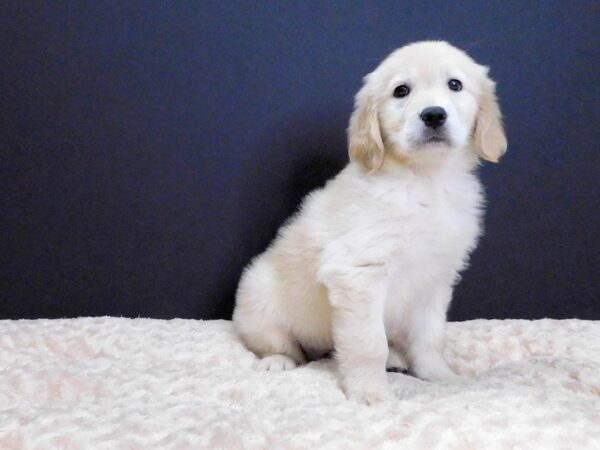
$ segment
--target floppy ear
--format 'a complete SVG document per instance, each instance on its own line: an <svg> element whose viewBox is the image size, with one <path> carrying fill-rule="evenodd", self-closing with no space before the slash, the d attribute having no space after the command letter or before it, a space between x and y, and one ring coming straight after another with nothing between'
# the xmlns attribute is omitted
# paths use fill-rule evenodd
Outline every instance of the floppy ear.
<svg viewBox="0 0 600 450"><path fill-rule="evenodd" d="M495 93L495 83L486 76L483 81L479 108L473 135L473 141L475 149L481 158L493 162L498 162L500 157L506 152L507 146L507 141L502 122L502 116L497 101Z"/></svg>
<svg viewBox="0 0 600 450"><path fill-rule="evenodd" d="M357 94L355 98L355 102L354 111L351 117L348 131L349 155L351 160L356 161L360 164L370 173L376 172L381 167L384 157L384 146L380 129L378 113L371 89L368 85L368 77L365 77L365 84Z"/></svg>

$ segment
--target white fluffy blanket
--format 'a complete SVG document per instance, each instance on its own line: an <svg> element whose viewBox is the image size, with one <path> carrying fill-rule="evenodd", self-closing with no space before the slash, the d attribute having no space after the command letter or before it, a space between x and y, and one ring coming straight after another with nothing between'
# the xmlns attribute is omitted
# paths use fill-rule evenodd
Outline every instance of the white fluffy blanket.
<svg viewBox="0 0 600 450"><path fill-rule="evenodd" d="M388 375L399 401L372 407L348 402L338 386L332 360L321 360L290 372L274 373L253 371L254 356L243 348L227 321L161 320L109 318L88 318L67 320L0 321L0 449L264 449L376 449L380 448L457 449L585 449L600 448L600 322L572 320L509 321L474 321L448 324L447 358L464 379L450 384L432 384L394 372Z"/></svg>

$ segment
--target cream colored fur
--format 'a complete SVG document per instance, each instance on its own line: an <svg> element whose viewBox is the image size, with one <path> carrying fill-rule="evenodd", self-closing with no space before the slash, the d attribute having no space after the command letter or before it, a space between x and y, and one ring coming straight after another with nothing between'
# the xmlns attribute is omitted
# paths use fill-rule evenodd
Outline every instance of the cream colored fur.
<svg viewBox="0 0 600 450"><path fill-rule="evenodd" d="M338 176L306 197L298 214L283 227L269 248L251 262L242 275L237 293L233 322L245 345L260 357L258 368L266 370L288 369L334 349L343 390L352 399L369 404L393 398L386 376L386 366L409 368L416 376L429 381L448 380L456 377L442 356L446 315L454 286L480 236L483 193L475 171L480 157L495 162L505 152L506 142L494 93L494 84L487 76L487 69L445 42L420 42L396 50L368 75L358 95L348 131L350 163ZM426 142L425 137L428 130L419 116L423 108L440 105L449 114L443 127L445 142ZM394 98L394 89L404 83L412 90L406 98ZM458 92L448 89L448 79L460 79L464 88Z"/></svg>

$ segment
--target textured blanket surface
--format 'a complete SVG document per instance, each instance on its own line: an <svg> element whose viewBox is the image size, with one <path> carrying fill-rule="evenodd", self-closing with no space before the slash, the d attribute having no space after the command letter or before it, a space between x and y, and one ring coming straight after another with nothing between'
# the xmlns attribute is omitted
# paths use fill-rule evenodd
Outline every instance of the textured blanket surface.
<svg viewBox="0 0 600 450"><path fill-rule="evenodd" d="M252 369L256 358L240 344L229 321L161 320L109 318L87 318L66 320L0 321L0 450L9 449L283 449L376 449L380 448L451 449L600 449L600 322L572 320L509 321L474 321L448 324L447 358L454 370L465 376L452 383L428 383L400 373L387 374L399 400L371 407L349 402L339 388L333 360L320 360L286 373L259 372Z"/></svg>

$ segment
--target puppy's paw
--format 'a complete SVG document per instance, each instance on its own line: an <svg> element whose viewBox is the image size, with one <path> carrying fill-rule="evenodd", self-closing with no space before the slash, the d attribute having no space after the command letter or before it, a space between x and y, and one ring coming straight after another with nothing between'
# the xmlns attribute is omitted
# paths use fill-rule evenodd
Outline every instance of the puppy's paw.
<svg viewBox="0 0 600 450"><path fill-rule="evenodd" d="M291 358L285 355L281 354L276 354L274 355L270 355L263 358L256 363L255 368L260 371L282 371L294 369L296 366L296 362Z"/></svg>
<svg viewBox="0 0 600 450"><path fill-rule="evenodd" d="M387 383L383 385L356 386L346 386L345 391L348 399L369 406L396 400L395 396L388 384Z"/></svg>
<svg viewBox="0 0 600 450"><path fill-rule="evenodd" d="M407 372L408 365L403 355L393 347L390 346L387 360L386 365L386 370L389 372Z"/></svg>
<svg viewBox="0 0 600 450"><path fill-rule="evenodd" d="M416 376L421 379L434 382L451 381L455 381L461 379L461 377L453 372L442 358L438 358L430 360L421 361L417 364L413 365L413 371Z"/></svg>

